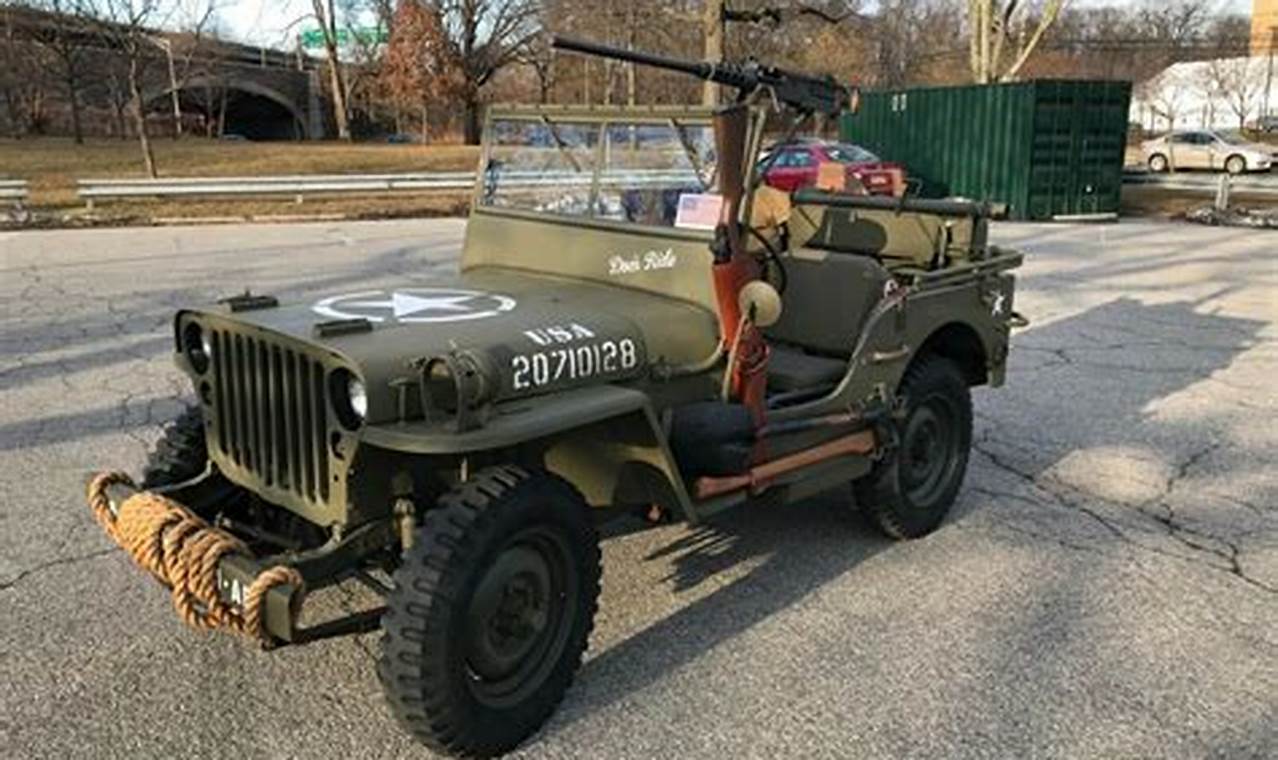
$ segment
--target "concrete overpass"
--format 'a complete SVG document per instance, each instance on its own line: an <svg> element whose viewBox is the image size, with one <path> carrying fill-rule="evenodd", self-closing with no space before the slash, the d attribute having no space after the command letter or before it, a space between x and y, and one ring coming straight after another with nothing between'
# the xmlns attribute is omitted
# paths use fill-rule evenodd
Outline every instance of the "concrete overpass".
<svg viewBox="0 0 1278 760"><path fill-rule="evenodd" d="M198 113L218 121L226 134L237 134L255 140L288 139L321 139L329 135L328 123L331 112L324 93L318 60L280 51L219 42L204 60L198 60L184 76L176 77L180 106L184 114ZM171 112L173 84L168 77L167 67L163 67L153 76L145 95L149 110Z"/></svg>
<svg viewBox="0 0 1278 760"><path fill-rule="evenodd" d="M174 88L184 122L194 120L217 124L216 133L241 135L254 140L289 139L321 139L330 135L331 111L321 79L322 61L300 53L252 46L220 40L198 39L189 34L156 30L146 35L155 48L144 65L143 98L148 112L172 118ZM112 35L101 33L103 28L68 16L32 10L11 8L0 10L0 21L6 33L0 35L0 45L16 46L16 52L33 56L40 52L39 45L57 35L74 35L82 49L84 77L79 89L79 101L89 111L109 112L113 102L118 110L120 85L127 59L112 43ZM52 109L69 110L62 82L50 81L48 96ZM55 124L55 131L60 131L61 118Z"/></svg>

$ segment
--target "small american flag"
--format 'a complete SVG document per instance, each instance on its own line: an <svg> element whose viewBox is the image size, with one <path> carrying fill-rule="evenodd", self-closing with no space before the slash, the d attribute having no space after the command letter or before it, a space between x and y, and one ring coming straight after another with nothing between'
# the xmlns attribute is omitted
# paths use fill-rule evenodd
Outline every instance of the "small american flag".
<svg viewBox="0 0 1278 760"><path fill-rule="evenodd" d="M695 194L689 193L680 195L675 223L675 227L694 229L713 230L719 222L723 206L723 196L716 194Z"/></svg>

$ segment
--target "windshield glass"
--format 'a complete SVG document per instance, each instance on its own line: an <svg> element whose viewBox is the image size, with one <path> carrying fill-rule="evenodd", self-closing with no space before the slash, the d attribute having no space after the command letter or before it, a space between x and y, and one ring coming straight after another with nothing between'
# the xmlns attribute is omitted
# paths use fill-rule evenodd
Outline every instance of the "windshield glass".
<svg viewBox="0 0 1278 760"><path fill-rule="evenodd" d="M1215 135L1223 142L1232 145L1242 145L1250 142L1239 130L1216 130Z"/></svg>
<svg viewBox="0 0 1278 760"><path fill-rule="evenodd" d="M674 226L681 196L712 192L716 166L712 126L707 122L653 121L619 119L606 122L514 117L494 119L490 127L488 157L479 200L481 206L518 209L565 216L601 219L660 226Z"/></svg>
<svg viewBox="0 0 1278 760"><path fill-rule="evenodd" d="M827 155L834 161L845 164L854 163L876 162L880 160L875 154L856 145L840 143L828 146L826 150Z"/></svg>

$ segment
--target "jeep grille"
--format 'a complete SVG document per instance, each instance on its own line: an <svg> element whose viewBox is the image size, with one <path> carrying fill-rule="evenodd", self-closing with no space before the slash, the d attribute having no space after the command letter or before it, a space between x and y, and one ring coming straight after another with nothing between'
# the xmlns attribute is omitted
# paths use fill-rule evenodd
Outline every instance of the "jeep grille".
<svg viewBox="0 0 1278 760"><path fill-rule="evenodd" d="M216 445L224 460L245 471L267 487L313 503L324 503L329 497L329 465L327 455L327 413L324 366L300 352L255 337L214 329L211 333L214 361L214 402L217 425Z"/></svg>

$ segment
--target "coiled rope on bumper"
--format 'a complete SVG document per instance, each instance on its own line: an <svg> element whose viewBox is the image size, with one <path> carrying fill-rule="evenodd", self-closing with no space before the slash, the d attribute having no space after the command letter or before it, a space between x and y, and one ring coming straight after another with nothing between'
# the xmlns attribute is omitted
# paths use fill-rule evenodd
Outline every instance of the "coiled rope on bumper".
<svg viewBox="0 0 1278 760"><path fill-rule="evenodd" d="M295 586L294 604L301 600L304 585L302 575L294 568L279 564L258 574L245 593L242 611L223 601L217 590L217 568L221 558L230 553L250 554L244 543L234 536L209 524L180 504L159 494L139 490L122 503L115 514L111 512L107 488L121 484L137 490L135 483L124 473L112 472L96 475L88 485L88 503L97 520L109 537L124 549L134 561L170 589L173 604L182 621L199 630L226 628L257 640L266 648L275 643L265 628L263 612L266 595L275 586L287 584Z"/></svg>

